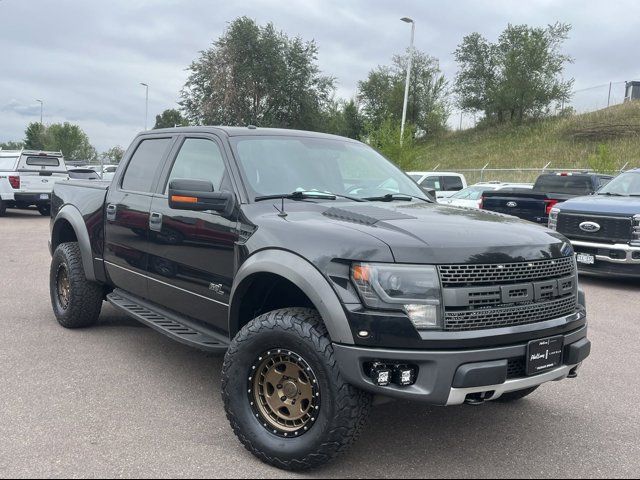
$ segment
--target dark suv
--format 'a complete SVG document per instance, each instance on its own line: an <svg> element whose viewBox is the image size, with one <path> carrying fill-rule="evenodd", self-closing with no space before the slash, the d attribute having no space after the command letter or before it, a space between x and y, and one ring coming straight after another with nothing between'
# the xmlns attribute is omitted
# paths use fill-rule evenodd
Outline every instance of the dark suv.
<svg viewBox="0 0 640 480"><path fill-rule="evenodd" d="M574 252L569 242L558 233L502 215L443 206L430 201L410 178L365 144L331 135L273 129L204 127L161 130L139 134L127 152L111 184L79 181L55 185L51 242L51 299L58 322L66 328L87 327L97 322L103 301L171 338L203 350L225 354L222 389L226 413L239 440L261 460L285 469L304 469L321 465L346 449L360 433L374 395L419 401L441 406L519 400L546 382L573 377L590 350L584 296L578 285Z"/></svg>

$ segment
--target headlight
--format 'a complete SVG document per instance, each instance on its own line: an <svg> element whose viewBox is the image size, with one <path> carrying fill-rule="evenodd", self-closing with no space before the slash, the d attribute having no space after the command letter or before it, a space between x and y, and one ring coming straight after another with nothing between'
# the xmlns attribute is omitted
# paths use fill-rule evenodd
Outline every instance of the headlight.
<svg viewBox="0 0 640 480"><path fill-rule="evenodd" d="M439 278L436 267L427 265L407 265L356 263L352 265L351 274L352 280L366 306L375 309L398 310L405 312L418 330L437 329L442 327L441 304L441 290Z"/></svg>
<svg viewBox="0 0 640 480"><path fill-rule="evenodd" d="M557 208L553 208L550 212L549 216L548 225L549 229L557 230L558 222L558 218L560 211L561 210Z"/></svg>

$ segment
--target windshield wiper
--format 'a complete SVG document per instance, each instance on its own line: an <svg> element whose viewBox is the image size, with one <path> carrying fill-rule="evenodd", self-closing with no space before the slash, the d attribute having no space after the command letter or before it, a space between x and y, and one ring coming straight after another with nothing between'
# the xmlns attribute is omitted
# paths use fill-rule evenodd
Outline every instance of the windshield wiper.
<svg viewBox="0 0 640 480"><path fill-rule="evenodd" d="M255 197L255 202L266 200L283 199L299 200L308 199L312 199L335 200L338 198L343 198L358 202L363 202L364 200L358 198L329 192L313 191L294 191L296 192L281 194L267 195Z"/></svg>
<svg viewBox="0 0 640 480"><path fill-rule="evenodd" d="M395 200L402 201L412 201L414 198L429 203L433 203L428 199L410 194L399 193L397 194L387 194L382 196L372 197L367 197L363 200L370 201L381 201L390 202Z"/></svg>
<svg viewBox="0 0 640 480"><path fill-rule="evenodd" d="M603 193L598 193L598 195L609 196L626 197L627 195L611 192L601 192Z"/></svg>

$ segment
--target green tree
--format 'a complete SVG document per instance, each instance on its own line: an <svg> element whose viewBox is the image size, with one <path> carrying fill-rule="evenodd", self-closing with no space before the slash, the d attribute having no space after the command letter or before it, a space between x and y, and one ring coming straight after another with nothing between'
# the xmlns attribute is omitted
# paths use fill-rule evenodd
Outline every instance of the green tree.
<svg viewBox="0 0 640 480"><path fill-rule="evenodd" d="M26 149L33 150L45 150L48 141L47 134L47 128L42 124L38 122L31 122L27 127L25 133L25 137L24 144Z"/></svg>
<svg viewBox="0 0 640 480"><path fill-rule="evenodd" d="M521 122L526 119L548 115L552 107L569 100L574 79L563 80L562 75L566 64L572 62L571 57L562 53L561 49L569 34L571 25L558 23L544 28L535 28L524 25L509 25L496 42L492 44L477 32L465 37L454 54L459 67L453 91L457 94L460 108L471 111L481 111L489 121L500 123L510 121Z"/></svg>
<svg viewBox="0 0 640 480"><path fill-rule="evenodd" d="M400 141L400 124L392 118L388 118L377 128L369 131L367 141L370 145L396 164L400 168L404 170L408 170L414 161L417 153L415 136L416 128L413 124L407 124L405 130L402 145Z"/></svg>
<svg viewBox="0 0 640 480"><path fill-rule="evenodd" d="M356 102L353 99L348 101L338 100L333 100L329 102L322 112L322 121L319 130L325 132L355 139L360 139L364 132L363 118L358 109Z"/></svg>
<svg viewBox="0 0 640 480"><path fill-rule="evenodd" d="M111 165L119 164L122 159L124 155L125 151L121 146L115 146L100 154L100 159L106 164L113 164Z"/></svg>
<svg viewBox="0 0 640 480"><path fill-rule="evenodd" d="M311 129L318 127L323 109L329 101L334 88L334 78L321 75L317 62L317 47L314 41L305 42L299 37L292 38L276 30L272 23L261 26L245 16L233 21L221 37L207 50L202 52L189 68L189 77L182 91L180 104L190 123L199 124L253 125L268 127L281 127Z"/></svg>
<svg viewBox="0 0 640 480"><path fill-rule="evenodd" d="M188 126L188 121L184 118L179 110L175 109L167 109L160 114L156 116L156 121L154 129L169 128L173 128L176 126Z"/></svg>
<svg viewBox="0 0 640 480"><path fill-rule="evenodd" d="M428 135L436 134L445 129L449 111L446 98L447 92L447 82L441 73L438 60L414 49L409 92L407 114L407 122L413 124ZM395 55L391 66L380 66L370 72L366 80L359 82L358 91L364 114L371 130L377 130L389 119L397 122L401 121L402 115L407 67L410 53L403 55Z"/></svg>
<svg viewBox="0 0 640 480"><path fill-rule="evenodd" d="M24 146L24 142L9 141L7 142L0 142L0 150L19 150L23 148Z"/></svg>
<svg viewBox="0 0 640 480"><path fill-rule="evenodd" d="M97 153L94 147L90 143L89 138L79 126L66 122L62 124L53 124L46 128L46 134L47 140L45 144L45 149L52 151L61 151L67 160L80 161L94 161L97 157Z"/></svg>

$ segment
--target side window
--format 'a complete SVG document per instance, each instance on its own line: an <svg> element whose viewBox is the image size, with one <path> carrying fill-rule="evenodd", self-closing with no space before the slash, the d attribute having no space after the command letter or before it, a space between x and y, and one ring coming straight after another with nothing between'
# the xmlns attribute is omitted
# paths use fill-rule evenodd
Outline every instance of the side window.
<svg viewBox="0 0 640 480"><path fill-rule="evenodd" d="M443 176L444 184L444 191L461 191L464 187L462 180L456 176Z"/></svg>
<svg viewBox="0 0 640 480"><path fill-rule="evenodd" d="M422 181L421 186L424 187L438 191L442 191L440 179L440 177L436 176L431 176Z"/></svg>
<svg viewBox="0 0 640 480"><path fill-rule="evenodd" d="M136 150L127 167L122 183L122 189L135 192L151 193L156 170L163 159L171 143L171 138L163 138L161 139L151 139L142 141Z"/></svg>
<svg viewBox="0 0 640 480"><path fill-rule="evenodd" d="M218 145L212 140L196 138L187 138L181 147L173 166L164 190L166 191L170 182L175 179L211 181L215 191L219 191L225 172L225 167L221 151Z"/></svg>

